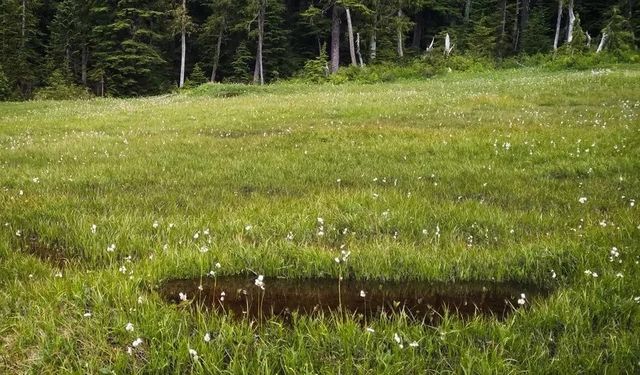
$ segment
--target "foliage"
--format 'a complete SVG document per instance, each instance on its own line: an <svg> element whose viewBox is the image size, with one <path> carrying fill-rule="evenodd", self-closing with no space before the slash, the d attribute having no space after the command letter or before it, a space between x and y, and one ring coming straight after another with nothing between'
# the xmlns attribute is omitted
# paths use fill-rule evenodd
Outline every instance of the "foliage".
<svg viewBox="0 0 640 375"><path fill-rule="evenodd" d="M634 49L635 38L632 27L629 21L620 11L619 7L613 7L610 17L604 30L608 36L607 48L612 52L616 54L625 54Z"/></svg>
<svg viewBox="0 0 640 375"><path fill-rule="evenodd" d="M4 66L12 94L17 98L32 99L34 90L46 85L46 80L54 70L69 72L71 82L85 86L98 95L117 96L141 96L171 91L178 79L181 60L181 44L177 35L184 29L187 34L186 58L190 67L199 64L210 78L215 67L215 81L250 82L255 69L257 51L256 4L266 4L263 51L263 64L266 82L274 82L302 74L309 81L324 81L321 61L316 61L323 44L329 43L333 9L350 8L354 33L360 36L360 48L365 66L397 64L396 72L361 72L351 70L331 79L335 82L349 80L377 81L382 76L389 78L413 63L435 35L435 50L442 50L442 39L448 32L455 47L452 54L464 57L449 63L439 58L427 59L440 65L429 64L432 72L463 69L478 70L491 67L489 60L501 61L517 55L547 53L552 49L557 1L493 0L472 0L469 17L465 16L465 0L259 0L185 0L184 9L182 0L5 0L0 3L0 65ZM562 47L558 54L586 53L585 32L593 37L593 50L603 30L610 37L606 47L622 61L631 61L638 48L639 7L632 1L603 2L596 0L576 1L577 20L572 45ZM339 12L341 66L349 65L348 43L345 12ZM562 35L566 34L567 18L565 14L562 25ZM398 49L399 43L404 46L402 57ZM530 12L528 16L523 7L526 3ZM375 39L375 54L372 48Z"/></svg>
<svg viewBox="0 0 640 375"><path fill-rule="evenodd" d="M252 80L252 76L250 72L252 72L252 67L253 57L248 48L245 42L241 42L238 46L235 52L234 58L231 64L233 70L233 74L226 80L229 81L241 83L247 83Z"/></svg>
<svg viewBox="0 0 640 375"><path fill-rule="evenodd" d="M0 101L4 101L9 99L11 96L11 87L6 75L5 75L4 71L0 65Z"/></svg>
<svg viewBox="0 0 640 375"><path fill-rule="evenodd" d="M197 63L194 67L191 73L188 78L185 82L184 88L191 88L196 87L205 83L208 81L199 63Z"/></svg>
<svg viewBox="0 0 640 375"><path fill-rule="evenodd" d="M479 20L473 22L473 27L471 33L466 37L467 49L468 53L474 56L486 58L490 58L495 55L497 39L495 29L491 24L488 17L483 17Z"/></svg>
<svg viewBox="0 0 640 375"><path fill-rule="evenodd" d="M530 16L528 24L527 32L522 36L521 40L522 52L526 54L530 54L547 53L552 49L553 41L552 37L550 36L549 29L546 22L548 16L544 7L538 6L533 9Z"/></svg>
<svg viewBox="0 0 640 375"><path fill-rule="evenodd" d="M299 75L300 77L309 82L317 83L327 81L329 74L328 59L328 55L326 51L327 46L324 44L321 49L319 56L306 62L302 71Z"/></svg>
<svg viewBox="0 0 640 375"><path fill-rule="evenodd" d="M59 70L54 70L51 75L47 80L47 86L41 88L36 91L34 98L38 100L62 100L85 99L92 97L86 88L75 84L69 79L69 73L65 74Z"/></svg>

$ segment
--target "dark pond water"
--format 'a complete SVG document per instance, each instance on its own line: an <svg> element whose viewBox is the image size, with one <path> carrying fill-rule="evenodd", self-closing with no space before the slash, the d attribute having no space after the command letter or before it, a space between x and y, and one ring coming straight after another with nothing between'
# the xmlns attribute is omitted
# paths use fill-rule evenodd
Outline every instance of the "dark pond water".
<svg viewBox="0 0 640 375"><path fill-rule="evenodd" d="M69 258L65 255L65 247L61 244L57 242L48 243L43 241L35 234L28 234L23 236L17 244L21 250L34 256L45 262L52 264L54 266L62 268L69 262Z"/></svg>
<svg viewBox="0 0 640 375"><path fill-rule="evenodd" d="M168 302L177 304L188 302L194 305L200 305L218 313L231 313L238 318L247 316L251 319L274 317L289 318L293 311L303 314L342 311L370 318L403 311L412 319L436 323L445 310L464 318L482 315L503 319L516 309L525 307L545 293L534 288L510 283L480 282L448 283L414 282L389 282L342 280L339 291L337 279L264 279L265 287L264 291L254 284L255 278L241 277L224 277L187 280L172 280L160 285L159 293ZM517 301L525 294L525 304L521 306Z"/></svg>

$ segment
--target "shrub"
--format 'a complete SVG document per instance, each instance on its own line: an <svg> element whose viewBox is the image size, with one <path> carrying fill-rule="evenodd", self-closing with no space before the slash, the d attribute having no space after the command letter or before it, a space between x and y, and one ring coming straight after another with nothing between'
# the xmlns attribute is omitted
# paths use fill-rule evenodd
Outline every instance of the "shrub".
<svg viewBox="0 0 640 375"><path fill-rule="evenodd" d="M86 88L75 84L69 79L59 70L54 70L47 81L47 86L40 89L34 94L34 99L39 100L61 100L84 99L92 98L92 94Z"/></svg>
<svg viewBox="0 0 640 375"><path fill-rule="evenodd" d="M8 100L11 96L11 87L9 82L1 66L0 69L0 101L3 101Z"/></svg>
<svg viewBox="0 0 640 375"><path fill-rule="evenodd" d="M317 58L306 61L304 67L299 75L302 79L308 82L318 83L327 81L329 73L328 60L328 56L326 52L326 44L322 47L320 55Z"/></svg>

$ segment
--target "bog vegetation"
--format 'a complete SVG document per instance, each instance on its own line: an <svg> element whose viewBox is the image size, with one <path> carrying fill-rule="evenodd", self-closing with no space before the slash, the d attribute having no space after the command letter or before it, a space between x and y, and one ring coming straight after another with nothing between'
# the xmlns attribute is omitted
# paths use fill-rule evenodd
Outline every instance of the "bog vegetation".
<svg viewBox="0 0 640 375"><path fill-rule="evenodd" d="M0 5L0 100L81 98L89 96L139 96L166 93L182 87L193 87L208 81L262 84L292 78L313 82L390 82L407 76L421 78L451 70L488 70L496 68L545 65L551 67L580 69L609 66L617 62L638 62L639 8L634 0L251 0L54 0L4 0Z"/></svg>
<svg viewBox="0 0 640 375"><path fill-rule="evenodd" d="M206 84L175 94L147 98L3 103L0 107L0 373L386 373L639 373L640 367L640 217L637 206L640 195L640 70L637 65L614 65L609 68L578 71L531 69L452 73L425 80L408 80L379 84L312 85L293 82L270 85ZM548 291L547 297L535 299L523 290L509 302L519 308L503 320L486 315L464 320L450 310L434 323L420 323L401 312L369 319L350 314L292 315L288 324L278 319L237 319L201 310L197 288L171 291L172 305L163 299L159 288L171 279L200 278L205 289L219 278L234 275L249 279L251 292L268 296L277 278L318 278L335 280L335 287L364 298L376 293L346 287L352 280L466 282L523 284ZM346 69L330 78L368 73L382 80L386 71ZM214 296L224 303L225 293Z"/></svg>

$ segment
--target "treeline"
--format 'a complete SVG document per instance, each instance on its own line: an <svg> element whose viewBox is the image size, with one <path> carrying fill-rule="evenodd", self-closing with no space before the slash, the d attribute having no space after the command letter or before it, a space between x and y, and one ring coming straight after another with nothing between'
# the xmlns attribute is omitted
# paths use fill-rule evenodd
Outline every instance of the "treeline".
<svg viewBox="0 0 640 375"><path fill-rule="evenodd" d="M637 51L640 13L635 0L280 0L2 0L0 7L0 99L24 99L58 90L72 90L74 95L136 96L167 92L178 86L212 81L264 83L300 74L307 67L324 70L327 75L336 72L340 66L353 65L358 66L387 62L400 63L425 54L458 55L497 60L520 55L568 51L572 53L611 51L622 53Z"/></svg>

